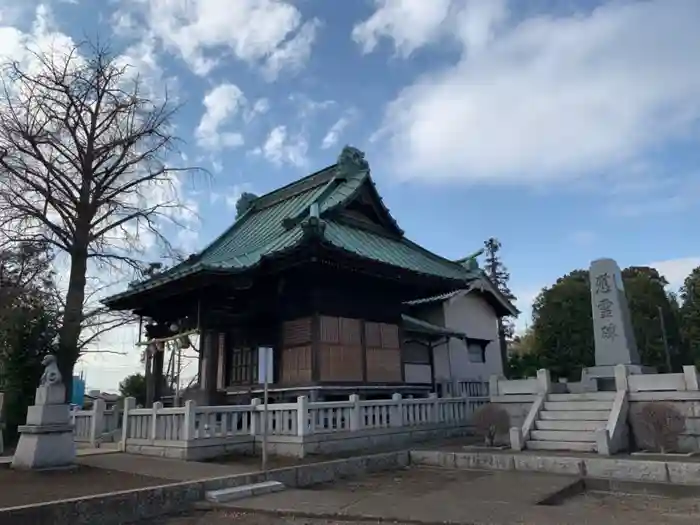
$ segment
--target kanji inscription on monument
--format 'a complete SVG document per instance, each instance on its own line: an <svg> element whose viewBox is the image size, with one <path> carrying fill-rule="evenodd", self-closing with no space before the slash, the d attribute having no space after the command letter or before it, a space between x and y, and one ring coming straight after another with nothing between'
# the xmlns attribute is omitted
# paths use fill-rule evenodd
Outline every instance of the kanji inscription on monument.
<svg viewBox="0 0 700 525"><path fill-rule="evenodd" d="M630 315L622 281L621 272L616 262L611 259L599 259L591 263L590 272L591 294L596 366L624 364L639 364L638 352L632 329Z"/></svg>

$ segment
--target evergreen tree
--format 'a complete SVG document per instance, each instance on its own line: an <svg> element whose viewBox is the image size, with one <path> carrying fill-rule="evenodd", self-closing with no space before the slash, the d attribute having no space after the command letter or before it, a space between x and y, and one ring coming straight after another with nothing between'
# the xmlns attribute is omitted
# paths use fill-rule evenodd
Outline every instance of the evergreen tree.
<svg viewBox="0 0 700 525"><path fill-rule="evenodd" d="M693 364L700 365L700 267L696 267L686 278L683 285L680 290L680 298L682 303L679 310L680 329L683 341L683 345L687 358L685 364Z"/></svg>
<svg viewBox="0 0 700 525"><path fill-rule="evenodd" d="M574 381L578 380L582 368L595 365L593 322L591 307L589 272L580 268L558 279L555 284L542 290L533 303L533 316L534 350L542 367L549 368L554 377L566 377ZM666 281L656 269L647 267L630 267L621 271L633 329L642 364L666 371L666 346L668 345L673 363L678 364L679 333L676 312L675 299L665 292Z"/></svg>
<svg viewBox="0 0 700 525"><path fill-rule="evenodd" d="M135 398L137 405L146 406L147 398L147 390L145 375L138 373L127 376L119 385L119 391L121 396L125 398L127 397L131 397Z"/></svg>
<svg viewBox="0 0 700 525"><path fill-rule="evenodd" d="M56 293L51 268L51 256L45 245L35 244L22 244L14 247L0 249L0 391L4 392L4 404L2 408L5 425L5 439L11 446L17 438L17 427L26 421L27 407L31 402L42 371L41 361L44 354L56 352L55 342L59 328L59 313L55 298Z"/></svg>
<svg viewBox="0 0 700 525"><path fill-rule="evenodd" d="M505 298L512 302L516 299L514 295L508 286L510 275L506 267L502 261L499 253L502 246L499 240L495 238L490 238L484 242L485 258L484 271L489 278ZM499 318L498 322L499 344L504 371L504 375L508 376L508 340L512 339L514 332L514 323L512 319L508 318Z"/></svg>

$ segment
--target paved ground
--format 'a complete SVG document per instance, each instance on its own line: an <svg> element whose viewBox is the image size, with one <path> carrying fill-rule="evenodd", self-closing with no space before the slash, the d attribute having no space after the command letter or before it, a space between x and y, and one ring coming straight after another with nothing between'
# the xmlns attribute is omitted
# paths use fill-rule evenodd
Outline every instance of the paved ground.
<svg viewBox="0 0 700 525"><path fill-rule="evenodd" d="M156 476L170 483L181 481L195 480L233 475L258 471L259 467L232 464L228 465L222 465L210 463L194 462L186 462L178 460L147 456L143 456L121 453L108 453L78 457L77 462L82 465L113 471L148 476Z"/></svg>
<svg viewBox="0 0 700 525"><path fill-rule="evenodd" d="M574 478L547 475L506 472L464 471L415 468L397 472L377 474L358 480L350 480L308 489L290 490L240 501L229 507L234 514L216 511L149 522L155 525L253 524L268 525L302 524L317 525L363 520L367 522L390 521L398 524L422 522L434 524L438 523L564 525L649 525L661 523L672 525L688 525L698 523L698 514L691 510L692 501L684 500L681 507L674 501L656 499L642 507L630 503L635 497L601 496L597 499L590 495L576 498L560 506L544 506L535 504L553 492L570 484Z"/></svg>
<svg viewBox="0 0 700 525"><path fill-rule="evenodd" d="M186 481L261 471L261 457L237 455L218 459L214 462L185 462L178 460L121 453L116 453L111 449L91 449L83 452L77 461L83 465L111 470L158 477L174 481ZM270 469L281 468L354 456L405 449L405 445L401 447L389 447L364 451L354 451L331 455L312 455L302 459L288 457L270 456L267 467ZM461 450L464 445L473 442L473 438L465 437L431 442L431 449L442 447L455 447Z"/></svg>
<svg viewBox="0 0 700 525"><path fill-rule="evenodd" d="M585 511L590 509L614 512L624 512L628 511L649 513L658 516L663 516L665 520L669 517L677 517L692 519L695 523L700 522L700 502L692 498L672 498L636 495L618 494L599 492L589 492L574 497L564 502L561 507L571 509L575 511Z"/></svg>
<svg viewBox="0 0 700 525"><path fill-rule="evenodd" d="M73 469L65 470L22 472L12 470L8 468L0 468L0 508L10 507L104 493L166 484L170 481L153 477L140 476L128 473L98 469L82 466Z"/></svg>
<svg viewBox="0 0 700 525"><path fill-rule="evenodd" d="M190 515L143 522L136 525L263 525L377 525L384 522L376 521L360 521L356 520L346 521L330 518L326 519L320 518L267 515L234 511L217 511L215 512L197 512ZM394 521L392 525L408 525Z"/></svg>

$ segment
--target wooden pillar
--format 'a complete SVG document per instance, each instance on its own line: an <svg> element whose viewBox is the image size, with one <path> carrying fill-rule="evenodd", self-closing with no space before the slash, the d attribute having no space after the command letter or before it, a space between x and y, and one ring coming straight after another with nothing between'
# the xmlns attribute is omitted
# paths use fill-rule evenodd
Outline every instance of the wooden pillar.
<svg viewBox="0 0 700 525"><path fill-rule="evenodd" d="M164 357L164 349L157 349L153 354L152 370L153 396L153 402L162 400L164 381L163 373Z"/></svg>
<svg viewBox="0 0 700 525"><path fill-rule="evenodd" d="M145 408L151 408L155 399L155 384L153 378L153 356L150 350L150 346L147 346L145 352L145 371L146 391Z"/></svg>
<svg viewBox="0 0 700 525"><path fill-rule="evenodd" d="M219 336L217 350L217 377L216 384L217 390L223 390L226 386L226 352L229 338L227 333L220 333Z"/></svg>
<svg viewBox="0 0 700 525"><path fill-rule="evenodd" d="M366 322L363 318L360 323L360 337L361 351L362 373L362 379L363 383L367 383L367 376L368 378L367 369L367 355L366 332Z"/></svg>
<svg viewBox="0 0 700 525"><path fill-rule="evenodd" d="M311 357L312 361L311 366L311 379L314 384L321 380L320 367L320 345L321 341L320 314L320 300L318 288L314 285L310 292L311 294L311 301L310 301L312 310L311 325Z"/></svg>
<svg viewBox="0 0 700 525"><path fill-rule="evenodd" d="M219 338L218 332L207 330L202 332L202 338L200 351L201 367L200 377L201 403L207 405L213 403L217 393L218 354Z"/></svg>

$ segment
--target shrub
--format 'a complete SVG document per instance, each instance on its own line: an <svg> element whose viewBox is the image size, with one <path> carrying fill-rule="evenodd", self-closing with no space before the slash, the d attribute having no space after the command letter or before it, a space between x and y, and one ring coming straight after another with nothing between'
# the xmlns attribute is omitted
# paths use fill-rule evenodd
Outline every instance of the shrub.
<svg viewBox="0 0 700 525"><path fill-rule="evenodd" d="M473 425L476 434L484 438L486 446L493 446L497 436L505 434L509 431L510 423L510 417L507 411L495 404L489 403L479 408L473 415Z"/></svg>
<svg viewBox="0 0 700 525"><path fill-rule="evenodd" d="M636 436L640 445L645 448L664 453L677 450L680 436L685 429L685 417L670 404L661 402L649 402L643 404L636 412L633 422Z"/></svg>

